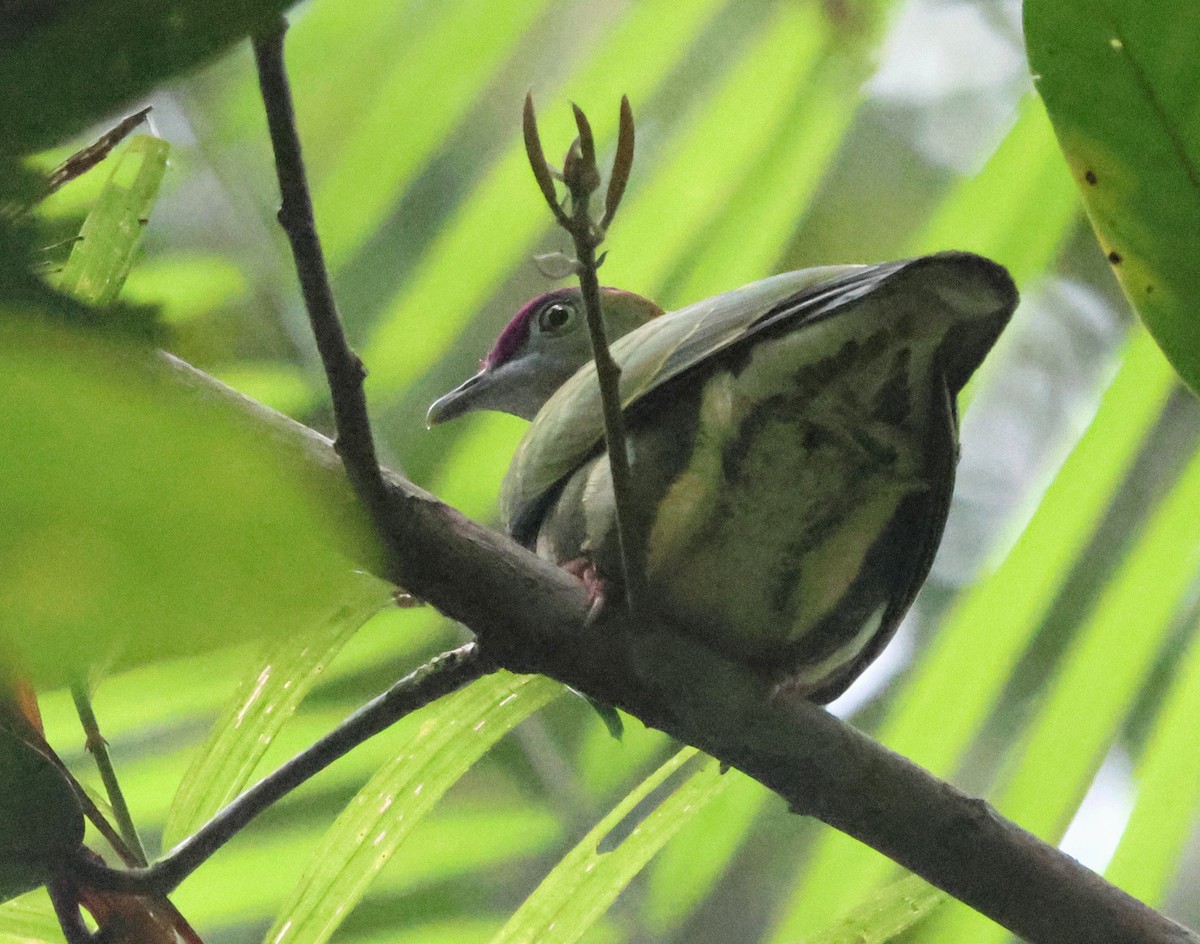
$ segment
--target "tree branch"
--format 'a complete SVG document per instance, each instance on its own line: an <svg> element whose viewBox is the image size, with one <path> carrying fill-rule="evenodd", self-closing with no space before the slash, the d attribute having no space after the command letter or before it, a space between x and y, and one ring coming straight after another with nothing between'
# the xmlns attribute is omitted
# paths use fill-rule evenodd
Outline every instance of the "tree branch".
<svg viewBox="0 0 1200 944"><path fill-rule="evenodd" d="M315 224L313 210L284 60L284 39L288 25L282 17L272 30L254 38L253 45L261 94L264 103L275 160L282 201L277 217L289 240L305 305L330 390L336 430L335 449L343 461L350 483L374 525L386 554L390 554L388 535L396 534L396 523L387 521L389 505L380 471L368 415L364 387L366 369L348 343L337 309ZM395 558L389 556L385 566L388 579L396 580Z"/></svg>
<svg viewBox="0 0 1200 944"><path fill-rule="evenodd" d="M73 878L86 886L143 895L167 895L261 812L362 743L414 711L474 681L496 668L480 658L478 648L473 642L435 658L401 680L356 711L340 725L239 796L184 842L147 869L113 870L83 853L70 863Z"/></svg>
<svg viewBox="0 0 1200 944"><path fill-rule="evenodd" d="M570 575L497 533L470 520L392 472L383 473L388 498L409 524L393 545L404 586L474 631L484 658L512 671L546 674L633 715L747 773L784 798L795 811L815 817L866 843L1034 944L1200 944L1200 937L1127 895L1069 857L996 814L985 802L965 795L812 704L775 697L757 681L677 628L657 625L638 633L619 610L604 611L595 626L583 629L589 610L585 591ZM337 512L352 514L358 506L330 442L319 434L236 393L168 355L162 362L198 399L227 410L231 401L246 425L294 450L295 463L320 475ZM374 549L357 548L357 562L370 569Z"/></svg>

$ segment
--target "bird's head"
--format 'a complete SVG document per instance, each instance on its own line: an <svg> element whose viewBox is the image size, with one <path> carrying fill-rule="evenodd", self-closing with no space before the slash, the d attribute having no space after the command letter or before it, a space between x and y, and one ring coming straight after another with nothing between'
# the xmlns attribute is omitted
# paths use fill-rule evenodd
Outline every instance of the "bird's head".
<svg viewBox="0 0 1200 944"><path fill-rule="evenodd" d="M496 410L531 420L555 391L592 357L584 305L579 288L565 288L546 293L527 303L503 329L476 374L434 402L426 415L429 427L475 410ZM601 288L601 306L609 342L618 339L663 312L659 306L636 294L612 288Z"/></svg>

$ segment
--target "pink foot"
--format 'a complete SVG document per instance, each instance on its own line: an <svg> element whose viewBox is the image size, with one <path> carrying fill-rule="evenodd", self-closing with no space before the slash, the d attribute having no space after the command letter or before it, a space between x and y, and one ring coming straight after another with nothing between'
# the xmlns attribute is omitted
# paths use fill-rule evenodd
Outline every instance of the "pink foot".
<svg viewBox="0 0 1200 944"><path fill-rule="evenodd" d="M585 624L590 625L597 621L607 602L607 582L598 572L592 560L584 555L561 564L562 568L577 578L584 586L588 596L589 610Z"/></svg>

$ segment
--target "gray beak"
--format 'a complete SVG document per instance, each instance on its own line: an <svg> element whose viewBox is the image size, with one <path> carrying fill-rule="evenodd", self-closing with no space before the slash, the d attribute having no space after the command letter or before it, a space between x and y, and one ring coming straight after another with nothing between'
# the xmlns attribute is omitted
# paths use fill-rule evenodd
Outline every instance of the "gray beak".
<svg viewBox="0 0 1200 944"><path fill-rule="evenodd" d="M428 428L461 416L474 408L479 398L479 394L487 387L486 381L490 376L488 369L483 369L435 401L430 407L426 416L426 423Z"/></svg>

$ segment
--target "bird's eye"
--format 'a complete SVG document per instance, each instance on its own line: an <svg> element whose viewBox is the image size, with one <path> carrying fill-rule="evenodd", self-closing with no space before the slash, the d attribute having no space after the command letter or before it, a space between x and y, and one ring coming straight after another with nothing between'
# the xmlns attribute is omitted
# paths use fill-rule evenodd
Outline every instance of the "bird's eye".
<svg viewBox="0 0 1200 944"><path fill-rule="evenodd" d="M574 307L560 302L546 306L539 314L538 319L539 330L552 334L558 334L572 324L575 314Z"/></svg>

